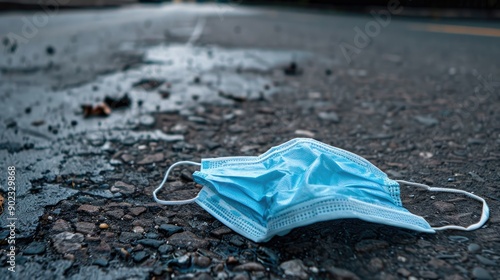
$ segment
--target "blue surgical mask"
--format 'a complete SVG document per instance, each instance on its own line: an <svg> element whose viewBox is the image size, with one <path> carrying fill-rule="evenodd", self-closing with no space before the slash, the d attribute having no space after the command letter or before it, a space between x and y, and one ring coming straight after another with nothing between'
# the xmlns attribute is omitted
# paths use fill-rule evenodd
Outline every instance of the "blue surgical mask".
<svg viewBox="0 0 500 280"><path fill-rule="evenodd" d="M195 202L231 229L256 242L264 242L276 235L284 235L294 228L322 221L337 219L352 218L430 233L443 229L472 230L479 228L486 222L489 216L489 209L484 199L465 191L445 188L432 188L426 185L398 180L392 180L384 173L364 158L344 150L311 139L297 138L275 147L257 157L245 156L202 159L201 163L188 162L184 161L173 164L168 170L163 181L153 194L155 200L160 204L175 205ZM424 188L430 191L448 192L464 194L483 203L483 213L479 222L468 227L455 226L431 227L425 219L410 212L403 207L400 197L400 184ZM158 199L157 193L163 186L172 168L182 164L201 165L201 170L193 173L194 181L204 186L197 196L189 200L167 201Z"/></svg>

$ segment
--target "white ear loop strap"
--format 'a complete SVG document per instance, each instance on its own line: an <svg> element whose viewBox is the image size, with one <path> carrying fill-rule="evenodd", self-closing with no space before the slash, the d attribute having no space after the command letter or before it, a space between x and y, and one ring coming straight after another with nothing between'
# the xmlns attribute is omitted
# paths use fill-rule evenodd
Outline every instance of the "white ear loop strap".
<svg viewBox="0 0 500 280"><path fill-rule="evenodd" d="M169 174L173 168L179 165L192 165L201 166L201 164L196 162L188 161L181 161L176 163L175 163L170 166L167 171L162 182L160 183L159 187L154 190L153 195L156 202L160 204L167 205L178 205L191 203L195 201L198 198L199 194L195 197L190 199L173 201L161 200L157 198L157 193L163 186L166 182Z"/></svg>
<svg viewBox="0 0 500 280"><path fill-rule="evenodd" d="M438 192L458 193L463 194L476 200L481 201L483 205L482 209L482 213L480 221L465 228L465 227L453 225L449 225L440 227L433 227L434 230L443 230L452 229L457 230L470 231L475 230L481 227L485 224L489 217L489 207L484 199L476 195L462 190L446 188L431 187L427 185L401 180L396 180L398 183L407 185L417 187L423 188L429 191Z"/></svg>

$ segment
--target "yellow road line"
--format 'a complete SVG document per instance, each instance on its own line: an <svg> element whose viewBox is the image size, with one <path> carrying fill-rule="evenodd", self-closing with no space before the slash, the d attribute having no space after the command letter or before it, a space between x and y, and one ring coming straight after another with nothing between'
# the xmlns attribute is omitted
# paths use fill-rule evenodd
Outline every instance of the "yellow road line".
<svg viewBox="0 0 500 280"><path fill-rule="evenodd" d="M411 29L416 30L433 32L444 33L457 34L479 36L500 37L500 29L496 28L475 27L469 26L450 25L428 24L415 24L410 26Z"/></svg>

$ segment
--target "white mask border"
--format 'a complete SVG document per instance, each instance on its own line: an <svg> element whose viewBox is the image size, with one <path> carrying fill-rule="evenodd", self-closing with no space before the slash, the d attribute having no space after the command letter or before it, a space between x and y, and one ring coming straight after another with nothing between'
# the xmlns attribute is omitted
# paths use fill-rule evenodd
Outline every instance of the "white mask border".
<svg viewBox="0 0 500 280"><path fill-rule="evenodd" d="M467 227L460 226L454 225L448 225L440 227L433 227L431 228L437 231L440 230L455 230L470 231L475 230L481 228L485 224L489 217L489 207L484 199L476 195L469 192L457 189L445 188L435 187L431 187L427 185L413 182L409 182L404 180L394 180L400 184L416 187L422 188L432 192L443 192L464 194L465 195L479 201L483 203L481 218L478 222Z"/></svg>
<svg viewBox="0 0 500 280"><path fill-rule="evenodd" d="M154 191L153 193L154 199L157 203L164 205L179 205L188 204L193 202L199 197L199 193L194 198L183 200L162 200L157 197L157 192L162 189L167 180L170 173L176 166L183 165L190 165L201 166L201 163L189 161L180 161L171 165L166 172L162 182L160 184Z"/></svg>

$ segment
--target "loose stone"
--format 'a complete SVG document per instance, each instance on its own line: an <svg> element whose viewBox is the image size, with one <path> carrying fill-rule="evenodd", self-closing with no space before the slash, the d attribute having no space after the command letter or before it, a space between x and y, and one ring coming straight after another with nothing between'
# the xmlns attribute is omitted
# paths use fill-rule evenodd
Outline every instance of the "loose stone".
<svg viewBox="0 0 500 280"><path fill-rule="evenodd" d="M265 269L261 264L254 262L247 262L249 263L242 264L235 267L234 267L233 271L237 272L240 271L264 271Z"/></svg>
<svg viewBox="0 0 500 280"><path fill-rule="evenodd" d="M475 279L482 280L489 280L493 279L493 278L489 272L483 268L479 267L475 267L472 271L472 275Z"/></svg>
<svg viewBox="0 0 500 280"><path fill-rule="evenodd" d="M102 258L98 258L100 259L96 259L93 263L95 265L102 267L107 267L109 265L107 260Z"/></svg>
<svg viewBox="0 0 500 280"><path fill-rule="evenodd" d="M35 255L40 254L45 252L46 248L45 243L41 242L33 242L21 252L26 255Z"/></svg>
<svg viewBox="0 0 500 280"><path fill-rule="evenodd" d="M285 275L287 275L295 278L304 279L308 279L309 277L307 273L307 269L306 267L300 259L294 259L296 260L292 260L284 262L280 264L280 268L284 271Z"/></svg>
<svg viewBox="0 0 500 280"><path fill-rule="evenodd" d="M158 229L160 233L161 233L167 237L168 237L176 233L183 231L183 228L181 227L169 224L162 224Z"/></svg>
<svg viewBox="0 0 500 280"><path fill-rule="evenodd" d="M109 227L109 225L105 223L101 223L99 226L100 229L108 229Z"/></svg>
<svg viewBox="0 0 500 280"><path fill-rule="evenodd" d="M480 251L481 250L481 246L475 243L472 243L468 245L467 250L471 253L476 253Z"/></svg>

